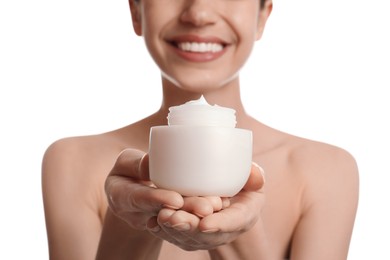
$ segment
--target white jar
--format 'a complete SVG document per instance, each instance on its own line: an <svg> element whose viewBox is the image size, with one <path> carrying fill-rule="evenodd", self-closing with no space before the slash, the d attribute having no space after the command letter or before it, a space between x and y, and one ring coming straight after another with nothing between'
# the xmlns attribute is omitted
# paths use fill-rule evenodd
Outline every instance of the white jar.
<svg viewBox="0 0 390 260"><path fill-rule="evenodd" d="M234 109L208 105L202 96L200 100L188 102L180 106L171 107L168 117L168 126L156 126L151 128L150 133L149 158L149 166L150 178L157 187L176 191L185 196L212 196L231 197L238 193L245 184L249 176L252 159L252 132L244 129L235 128L236 121Z"/></svg>

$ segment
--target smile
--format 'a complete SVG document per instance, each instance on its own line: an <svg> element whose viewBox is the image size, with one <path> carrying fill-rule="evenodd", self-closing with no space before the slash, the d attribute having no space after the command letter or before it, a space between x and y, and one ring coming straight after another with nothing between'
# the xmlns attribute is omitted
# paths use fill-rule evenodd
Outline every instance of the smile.
<svg viewBox="0 0 390 260"><path fill-rule="evenodd" d="M192 52L205 53L209 52L214 53L222 51L224 47L223 45L218 43L196 42L181 42L177 44L177 46L180 50L188 52Z"/></svg>
<svg viewBox="0 0 390 260"><path fill-rule="evenodd" d="M182 35L170 38L167 42L171 46L173 51L181 58L187 61L192 62L210 62L218 59L226 53L229 48L229 44L217 37L211 36L202 36L194 35L188 34L190 35Z"/></svg>

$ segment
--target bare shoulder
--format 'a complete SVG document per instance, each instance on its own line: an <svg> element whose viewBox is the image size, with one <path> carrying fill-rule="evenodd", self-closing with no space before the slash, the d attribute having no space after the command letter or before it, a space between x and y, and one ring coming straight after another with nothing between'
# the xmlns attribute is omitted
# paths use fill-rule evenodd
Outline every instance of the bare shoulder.
<svg viewBox="0 0 390 260"><path fill-rule="evenodd" d="M304 196L307 208L313 203L319 201L324 202L323 199L327 198L330 202L332 197L336 200L340 200L340 198L346 198L356 206L358 194L359 179L357 162L351 153L341 147L321 142L294 137L289 140L289 145L290 149L288 162L289 166L294 172L297 177L301 178L302 184L306 196Z"/></svg>
<svg viewBox="0 0 390 260"><path fill-rule="evenodd" d="M327 178L335 177L340 178L355 178L358 172L356 160L348 151L340 147L333 145L321 142L300 138L293 137L290 141L290 162L292 167L298 170L307 177L319 177L322 175Z"/></svg>
<svg viewBox="0 0 390 260"><path fill-rule="evenodd" d="M43 158L42 167L43 174L57 175L57 177L68 178L73 178L78 181L84 178L99 178L100 175L110 167L112 167L116 157L120 150L121 146L112 141L110 137L105 134L100 135L71 137L58 140L51 144L46 151Z"/></svg>
<svg viewBox="0 0 390 260"><path fill-rule="evenodd" d="M121 144L107 134L63 138L52 143L47 149L43 157L42 164L42 178L43 194L46 205L52 205L53 208L57 208L56 204L61 203L70 207L75 207L74 201L88 205L95 213L101 213L101 207L104 203L103 185L105 178L114 164L117 156L122 148Z"/></svg>
<svg viewBox="0 0 390 260"><path fill-rule="evenodd" d="M43 166L56 166L64 169L84 167L93 163L98 165L105 161L114 154L121 149L121 145L114 140L109 134L101 134L99 135L83 136L63 138L52 143L45 152L43 160Z"/></svg>

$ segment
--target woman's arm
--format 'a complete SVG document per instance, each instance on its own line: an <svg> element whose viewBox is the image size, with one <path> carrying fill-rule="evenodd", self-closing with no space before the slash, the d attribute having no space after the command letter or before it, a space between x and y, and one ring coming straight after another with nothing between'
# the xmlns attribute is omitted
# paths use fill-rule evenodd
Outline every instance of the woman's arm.
<svg viewBox="0 0 390 260"><path fill-rule="evenodd" d="M356 213L358 201L358 169L355 161L347 152L334 147L331 151L321 154L314 153L312 158L306 161L305 177L307 180L304 203L303 213L294 233L292 244L291 257L292 260L310 260L314 259L319 260L343 260L347 259L348 251Z"/></svg>
<svg viewBox="0 0 390 260"><path fill-rule="evenodd" d="M114 215L110 209L108 208L97 254L96 260L108 260L106 259L115 260L125 259L144 260L149 260L158 259L162 243L162 240L152 235L148 232L144 230L140 230L132 229L125 221Z"/></svg>
<svg viewBox="0 0 390 260"><path fill-rule="evenodd" d="M82 167L80 159L76 159L79 155L78 144L69 139L57 142L50 146L44 155L42 167L42 184L47 233L50 259L55 260L67 259L79 260L95 259L96 250L99 240L102 225L98 207L96 204L98 194L95 187L97 186L96 179L90 179L81 171Z"/></svg>

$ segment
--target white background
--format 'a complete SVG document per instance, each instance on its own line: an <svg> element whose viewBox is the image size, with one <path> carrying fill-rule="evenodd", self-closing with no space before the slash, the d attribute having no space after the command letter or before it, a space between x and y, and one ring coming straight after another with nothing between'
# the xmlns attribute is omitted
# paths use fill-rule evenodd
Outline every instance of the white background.
<svg viewBox="0 0 390 260"><path fill-rule="evenodd" d="M78 0L56 1L50 0L20 1L0 0L0 174L1 178L0 203L0 259L48 259L43 209L41 198L40 167L42 156L47 146L56 139L68 136L100 133L126 125L151 113L159 107L161 97L158 72L143 47L143 40L133 34L127 0ZM248 111L266 124L290 133L341 146L351 152L358 161L361 181L360 203L350 250L350 260L390 259L389 240L390 228L389 197L390 126L389 122L390 106L388 89L390 85L390 30L389 5L387 0L341 0L337 1L311 0L274 0L274 10L262 40L257 43L252 57L242 71L243 99Z"/></svg>

